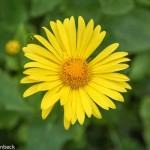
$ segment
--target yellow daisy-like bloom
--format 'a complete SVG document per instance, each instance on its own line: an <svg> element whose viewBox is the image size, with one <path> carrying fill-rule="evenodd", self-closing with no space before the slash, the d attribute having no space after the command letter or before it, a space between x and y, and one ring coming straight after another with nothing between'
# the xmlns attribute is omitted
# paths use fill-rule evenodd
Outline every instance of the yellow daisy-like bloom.
<svg viewBox="0 0 150 150"><path fill-rule="evenodd" d="M18 54L21 48L21 45L19 41L15 40L11 40L9 41L8 41L5 47L7 53L11 55L15 55Z"/></svg>
<svg viewBox="0 0 150 150"><path fill-rule="evenodd" d="M112 44L107 47L93 59L87 62L87 60L90 56L96 49L101 43L105 36L106 32L101 30L101 26L97 25L94 29L94 23L91 19L86 26L84 19L79 15L78 22L78 26L76 30L76 27L74 17L67 18L62 22L58 20L55 22L51 21L50 25L52 32L47 29L48 28L43 27L47 36L47 40L38 34L34 36L43 46L35 44L29 44L25 47L23 49L26 57L33 61L25 64L24 68L28 68L22 73L28 75L22 79L20 83L36 83L26 90L23 96L26 97L40 91L46 91L41 103L42 114L42 118L45 119L51 111L54 106L56 102L60 101L61 106L63 106L64 112L64 125L65 129L69 128L71 123L73 125L78 120L80 124L83 124L85 119L85 114L90 118L93 114L97 119L102 117L98 107L99 106L104 109L109 110L109 108L115 109L116 107L111 99L123 102L124 100L123 96L119 93L128 91L125 89L131 89L130 85L125 82L130 80L128 77L122 74L116 72L128 68L128 64L124 63L131 60L125 57L129 54L126 52L117 52L113 53L117 48L120 45L117 43Z"/></svg>

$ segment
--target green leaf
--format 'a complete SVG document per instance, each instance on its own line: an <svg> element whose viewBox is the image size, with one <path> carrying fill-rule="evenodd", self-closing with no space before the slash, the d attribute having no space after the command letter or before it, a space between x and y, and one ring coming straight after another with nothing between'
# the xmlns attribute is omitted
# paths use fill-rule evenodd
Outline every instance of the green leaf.
<svg viewBox="0 0 150 150"><path fill-rule="evenodd" d="M35 122L31 124L29 128L29 132L27 144L27 149L37 150L37 146L38 148L38 150L61 150L64 143L69 139L70 139L71 135L69 131L65 131L65 130L60 121L56 124L52 124L52 122L49 122L47 123L43 121L44 122L37 121L33 121Z"/></svg>
<svg viewBox="0 0 150 150"><path fill-rule="evenodd" d="M136 97L140 98L144 96L142 95L146 95L150 93L150 78L148 77L146 78L142 79L144 80L139 81L137 80L136 82L132 82L135 83L133 85L132 94ZM150 74L149 75L150 77Z"/></svg>
<svg viewBox="0 0 150 150"><path fill-rule="evenodd" d="M16 139L21 143L28 141L27 140L28 126L28 124L23 123L23 125L22 123L18 129L16 136Z"/></svg>
<svg viewBox="0 0 150 150"><path fill-rule="evenodd" d="M0 129L11 129L18 123L19 119L19 113L12 111L6 111L8 112L4 111L0 111L0 121L1 119L0 124Z"/></svg>
<svg viewBox="0 0 150 150"><path fill-rule="evenodd" d="M46 13L51 11L55 9L54 8L62 1L60 0L32 0L31 12L31 16L36 17L46 14Z"/></svg>
<svg viewBox="0 0 150 150"><path fill-rule="evenodd" d="M5 44L10 40L14 38L14 35L20 24L23 23L27 20L27 13L23 4L24 4L23 0L1 0L0 3L0 30L0 35L2 35L2 40L0 40L0 59L3 60L5 59Z"/></svg>
<svg viewBox="0 0 150 150"><path fill-rule="evenodd" d="M102 15L99 3L97 2L99 1L91 0L76 0L72 1L68 0L66 5L65 8L65 16L73 16L77 19L78 16L82 16L85 20L86 24L90 19L94 19L94 23L97 24L100 19Z"/></svg>
<svg viewBox="0 0 150 150"><path fill-rule="evenodd" d="M149 135L150 131L150 95L146 95L148 96L143 97L140 109L140 113L143 124L144 136L147 146L147 149L150 150L150 133Z"/></svg>
<svg viewBox="0 0 150 150"><path fill-rule="evenodd" d="M6 68L11 71L16 71L20 68L19 67L17 60L17 57L19 56L14 56L6 55Z"/></svg>
<svg viewBox="0 0 150 150"><path fill-rule="evenodd" d="M134 59L132 63L130 77L132 80L138 81L143 79L148 75L149 71L150 57L150 53L146 53L138 55L134 58Z"/></svg>
<svg viewBox="0 0 150 150"><path fill-rule="evenodd" d="M25 45L26 43L27 32L26 29L25 24L20 24L18 27L17 32L16 30L15 37L13 37L21 43L21 46Z"/></svg>
<svg viewBox="0 0 150 150"><path fill-rule="evenodd" d="M137 140L127 136L125 136L120 138L121 140L121 146L123 150L141 150L145 147L142 147L138 141L135 141Z"/></svg>
<svg viewBox="0 0 150 150"><path fill-rule="evenodd" d="M99 0L102 8L102 12L105 14L110 15L116 15L125 14L132 10L134 6L134 4L133 0Z"/></svg>
<svg viewBox="0 0 150 150"><path fill-rule="evenodd" d="M14 79L9 77L7 74L0 71L0 86L1 84L0 89L0 96L1 94L0 101L0 105L4 107L2 108L5 109L9 111L18 111L20 112L29 111L29 109L25 102L22 98L19 92L19 88L18 87L19 83L15 80Z"/></svg>
<svg viewBox="0 0 150 150"><path fill-rule="evenodd" d="M13 31L20 23L25 21L27 18L27 14L24 6L21 1L21 0L20 1L16 0L1 0L0 9L0 19L4 21L1 21L0 23L0 27L2 27L6 28L10 31Z"/></svg>
<svg viewBox="0 0 150 150"><path fill-rule="evenodd" d="M136 0L138 3L144 6L150 6L150 0Z"/></svg>
<svg viewBox="0 0 150 150"><path fill-rule="evenodd" d="M147 126L149 122L150 124L150 108L149 110L150 106L150 95L143 97L142 102L141 100L140 114L145 124L146 122Z"/></svg>
<svg viewBox="0 0 150 150"><path fill-rule="evenodd" d="M136 8L129 14L124 15L117 17L111 18L113 17L106 17L103 21L104 26L108 28L108 30L112 31L115 40L120 43L120 49L127 51L131 53L137 53L146 51L150 49L150 41L149 43L150 35L149 29L150 25L150 11L145 9L137 8Z"/></svg>

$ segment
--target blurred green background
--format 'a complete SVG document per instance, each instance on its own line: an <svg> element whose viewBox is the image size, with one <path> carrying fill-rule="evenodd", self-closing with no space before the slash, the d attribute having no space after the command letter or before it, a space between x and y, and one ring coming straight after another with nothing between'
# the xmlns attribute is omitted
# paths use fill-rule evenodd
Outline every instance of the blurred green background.
<svg viewBox="0 0 150 150"><path fill-rule="evenodd" d="M6 144L4 145L14 144L18 150L150 150L150 0L0 0L0 145ZM27 62L21 50L18 55L12 56L6 53L5 46L8 41L14 39L18 40L21 44L21 46L25 46L29 42L35 42L31 35L36 33L44 35L44 33L41 29L42 25L49 28L49 21L60 19L61 21L65 18L73 15L76 19L80 15L84 17L87 23L92 17L95 21L95 25L100 24L103 30L107 30L107 35L102 45L98 48L97 53L105 46L114 42L119 42L120 44L119 50L125 51L129 52L129 56L131 59L130 68L123 72L131 78L131 82L130 83L133 89L124 95L125 99L125 103L116 103L118 109L106 111L101 109L103 118L99 120L93 117L90 119L86 119L85 123L82 127L78 123L70 128L69 131L65 131L63 125L63 112L58 103L45 121L41 120L40 102L44 93L38 93L24 100L22 97L23 91L29 86L25 85L20 85L19 82L22 77L23 65Z"/></svg>

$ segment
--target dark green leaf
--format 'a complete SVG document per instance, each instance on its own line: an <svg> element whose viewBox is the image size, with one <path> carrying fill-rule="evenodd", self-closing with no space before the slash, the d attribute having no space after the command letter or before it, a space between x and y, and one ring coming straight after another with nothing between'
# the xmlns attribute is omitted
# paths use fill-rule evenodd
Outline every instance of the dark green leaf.
<svg viewBox="0 0 150 150"><path fill-rule="evenodd" d="M47 150L45 149L54 150L61 150L63 145L71 136L70 132L65 130L60 122L56 124L55 125L50 122L47 123L43 122L35 122L30 126L29 131L30 131L28 136L27 149L37 150L37 146L38 148L38 150ZM37 145L38 143L38 147Z"/></svg>
<svg viewBox="0 0 150 150"><path fill-rule="evenodd" d="M143 97L140 109L140 113L143 124L144 130L144 138L145 138L148 150L150 149L150 95Z"/></svg>
<svg viewBox="0 0 150 150"><path fill-rule="evenodd" d="M0 78L1 76L0 82L0 86L1 84L0 89L0 105L3 106L4 109L11 111L13 110L14 111L18 111L20 112L29 110L29 109L26 104L24 100L22 99L20 94L19 93L19 88L18 90L19 86L18 88L19 83L14 80L12 79L14 78L10 78L6 73L0 72Z"/></svg>
<svg viewBox="0 0 150 150"><path fill-rule="evenodd" d="M21 47L25 45L26 44L26 40L27 34L26 28L24 24L20 24L18 27L17 32L16 30L15 37L13 37L21 43Z"/></svg>
<svg viewBox="0 0 150 150"><path fill-rule="evenodd" d="M110 15L117 15L124 14L132 10L134 6L134 4L133 0L99 0L102 8L102 12L105 14Z"/></svg>
<svg viewBox="0 0 150 150"><path fill-rule="evenodd" d="M78 16L82 16L85 19L86 23L91 19L94 19L94 23L97 24L99 21L102 15L101 11L100 6L97 0L75 0L73 1L67 0L67 3L64 9L65 13L64 12L65 17L68 16L68 17L73 16L77 19Z"/></svg>
<svg viewBox="0 0 150 150"><path fill-rule="evenodd" d="M0 40L0 59L3 60L5 59L5 44L10 40L14 39L14 36L20 24L25 22L27 18L27 13L23 4L23 0L1 0L0 3L0 30L0 35L4 37L1 38L4 40Z"/></svg>
<svg viewBox="0 0 150 150"><path fill-rule="evenodd" d="M32 0L32 3L31 14L34 18L35 17L43 15L48 12L52 11L60 2L62 0Z"/></svg>
<svg viewBox="0 0 150 150"><path fill-rule="evenodd" d="M132 63L130 76L132 80L137 80L135 81L143 79L148 75L149 71L150 57L150 53L143 53L145 54L140 54L135 57Z"/></svg>
<svg viewBox="0 0 150 150"><path fill-rule="evenodd" d="M7 55L6 58L6 68L9 70L13 71L17 71L19 68L18 62L17 61L17 57L19 56L15 56Z"/></svg>
<svg viewBox="0 0 150 150"><path fill-rule="evenodd" d="M17 112L7 111L7 113L4 111L0 111L0 121L1 119L0 124L0 129L11 129L18 123L19 119L19 114Z"/></svg>
<svg viewBox="0 0 150 150"><path fill-rule="evenodd" d="M137 53L146 51L150 49L150 43L148 39L150 39L150 34L149 30L150 24L150 11L146 10L147 9L136 8L129 14L123 15L119 17L111 18L113 17L108 17L104 18L103 22L104 26L108 28L113 34L116 41L120 43L120 49L127 51L131 53Z"/></svg>
<svg viewBox="0 0 150 150"><path fill-rule="evenodd" d="M1 21L0 23L0 27L2 27L2 26L6 28L10 31L10 30L14 30L20 23L25 21L27 18L27 14L24 6L21 1L23 0L1 0L0 9L0 17Z"/></svg>
<svg viewBox="0 0 150 150"><path fill-rule="evenodd" d="M135 140L137 139L133 139L130 137L125 136L127 137L123 137L119 138L121 139L121 148L124 150L142 150L144 147L141 146L138 141Z"/></svg>
<svg viewBox="0 0 150 150"><path fill-rule="evenodd" d="M143 6L150 6L150 0L136 0L137 2Z"/></svg>

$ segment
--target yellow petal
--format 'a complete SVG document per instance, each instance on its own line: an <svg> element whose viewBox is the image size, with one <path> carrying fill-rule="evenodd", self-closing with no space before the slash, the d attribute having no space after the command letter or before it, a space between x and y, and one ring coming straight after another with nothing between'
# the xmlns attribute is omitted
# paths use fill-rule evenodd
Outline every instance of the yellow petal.
<svg viewBox="0 0 150 150"><path fill-rule="evenodd" d="M69 30L70 28L69 36L70 34L71 45L71 49L73 53L74 56L76 53L75 54L76 50L76 31L75 20L73 16L70 18L70 26Z"/></svg>
<svg viewBox="0 0 150 150"><path fill-rule="evenodd" d="M114 60L105 64L102 64L102 65L98 63L92 67L95 69L93 70L100 69L98 68L103 69L117 66L119 63L120 65L125 63L126 62L131 60L127 58L119 58L121 59Z"/></svg>
<svg viewBox="0 0 150 150"><path fill-rule="evenodd" d="M67 54L67 55L72 56L74 55L72 55L73 53L71 46L71 42L70 31L70 22L69 18L67 18L65 19L63 24L66 32L66 35L68 39L69 49L65 49L65 50Z"/></svg>
<svg viewBox="0 0 150 150"><path fill-rule="evenodd" d="M71 99L72 112L71 123L74 124L76 122L77 118L76 112L77 108L77 101L76 92L76 88L75 90L73 89L72 89L69 94L71 98L70 101Z"/></svg>
<svg viewBox="0 0 150 150"><path fill-rule="evenodd" d="M71 121L72 113L71 99L70 95L68 95L67 101L64 105L64 115L66 119L66 120L70 122Z"/></svg>
<svg viewBox="0 0 150 150"><path fill-rule="evenodd" d="M46 58L53 61L58 63L59 64L60 64L60 60L58 59L56 59L58 58L49 51L45 48L41 46L34 44L28 44L27 47L24 47L24 49L27 48L29 50L25 52L28 53L29 52L30 53L34 53L44 57L45 58Z"/></svg>
<svg viewBox="0 0 150 150"><path fill-rule="evenodd" d="M57 24L55 22L51 21L50 24L52 30L58 42L61 47L62 50L65 51L65 47L64 46L61 38L58 30Z"/></svg>
<svg viewBox="0 0 150 150"><path fill-rule="evenodd" d="M128 89L132 89L132 88L128 83L124 82L119 82L119 84L121 84L124 88Z"/></svg>
<svg viewBox="0 0 150 150"><path fill-rule="evenodd" d="M93 77L92 80L93 82L105 87L111 89L121 92L127 92L127 90L120 85L112 81L107 80L105 79L99 78L99 76L95 77Z"/></svg>
<svg viewBox="0 0 150 150"><path fill-rule="evenodd" d="M41 109L43 110L47 109L52 106L60 99L60 95L59 90L60 87L59 86L55 88L50 90L47 92L46 93L43 98L41 104Z"/></svg>
<svg viewBox="0 0 150 150"><path fill-rule="evenodd" d="M118 48L119 44L117 43L113 43L115 44L112 44L107 47L99 54L91 61L90 62L89 64L92 65L100 61L108 56L112 53Z"/></svg>
<svg viewBox="0 0 150 150"><path fill-rule="evenodd" d="M56 71L46 70L47 69L33 68L29 68L31 69L26 69L23 73L27 75L42 75L40 76L51 75L56 74Z"/></svg>
<svg viewBox="0 0 150 150"><path fill-rule="evenodd" d="M54 88L61 85L61 81L57 80L59 81L49 82L45 82L36 84L30 87L24 92L23 97L27 97L31 95L40 91L46 91Z"/></svg>
<svg viewBox="0 0 150 150"><path fill-rule="evenodd" d="M64 105L67 101L70 90L70 87L66 86L64 86L61 88L60 95L60 101L61 105Z"/></svg>
<svg viewBox="0 0 150 150"><path fill-rule="evenodd" d="M39 35L34 35L35 38L42 44L53 54L57 57L55 58L58 58L59 61L61 58L59 54L51 45L46 39Z"/></svg>
<svg viewBox="0 0 150 150"><path fill-rule="evenodd" d="M45 110L42 110L42 119L46 119L46 118L50 113L53 108L54 105L52 105L52 106Z"/></svg>
<svg viewBox="0 0 150 150"><path fill-rule="evenodd" d="M65 28L63 24L58 20L57 21L57 26L60 36L61 39L65 48L65 49L67 52L70 51L68 40L67 33Z"/></svg>
<svg viewBox="0 0 150 150"><path fill-rule="evenodd" d="M88 94L94 102L98 104L98 105L104 109L109 110L109 107L106 101L106 99L109 99L107 97L99 92L96 91L95 88L91 88L90 86L86 86L85 89Z"/></svg>
<svg viewBox="0 0 150 150"><path fill-rule="evenodd" d="M74 114L71 119L72 126L73 125L76 123L77 119L77 118L76 114Z"/></svg>
<svg viewBox="0 0 150 150"><path fill-rule="evenodd" d="M123 102L124 100L123 96L118 92L114 90L106 88L95 83L91 82L88 84L93 88L97 89L100 93L102 93L111 98L118 101L122 101Z"/></svg>
<svg viewBox="0 0 150 150"><path fill-rule="evenodd" d="M118 64L113 66L109 65L105 65L98 68L92 68L92 74L97 74L106 73L110 73L118 71L123 70L129 67L129 65L127 64Z"/></svg>
<svg viewBox="0 0 150 150"><path fill-rule="evenodd" d="M65 27L67 33L68 39L70 50L69 49L69 54L73 56L76 56L76 29L74 17L72 16L70 19L70 21L68 18L64 20L64 23L63 23Z"/></svg>
<svg viewBox="0 0 150 150"><path fill-rule="evenodd" d="M78 18L78 24L77 37L77 56L80 52L80 51L82 40L83 35L85 28L85 24L84 20L80 15ZM82 50L81 49L81 51L82 51Z"/></svg>
<svg viewBox="0 0 150 150"><path fill-rule="evenodd" d="M114 60L115 60L119 59L128 55L128 53L126 52L118 52L114 53L110 55L106 58L101 60L98 64L100 65L105 64ZM130 61L130 59L127 60Z"/></svg>
<svg viewBox="0 0 150 150"><path fill-rule="evenodd" d="M102 74L98 74L98 77L106 79L113 81L129 81L130 79L126 76L122 74L118 73L106 73ZM93 75L93 77L97 77L97 75Z"/></svg>
<svg viewBox="0 0 150 150"><path fill-rule="evenodd" d="M24 68L31 68L31 67L34 67L32 69L34 68L46 69L46 70L50 70L52 74L52 72L54 73L55 72L56 73L57 71L59 71L59 68L57 66L55 66L54 62L53 64L51 64L51 67L50 64L49 65L42 64L38 62L29 62L29 63L27 63L24 65ZM55 71L53 72L53 71Z"/></svg>
<svg viewBox="0 0 150 150"><path fill-rule="evenodd" d="M64 116L64 127L67 131L68 130L70 126L70 122L67 120L66 119Z"/></svg>
<svg viewBox="0 0 150 150"><path fill-rule="evenodd" d="M84 122L85 118L85 114L84 109L81 102L81 98L78 90L77 92L77 96L76 94L77 98L77 118L80 124L82 125Z"/></svg>
<svg viewBox="0 0 150 150"><path fill-rule="evenodd" d="M96 64L92 66L94 69L104 68L107 67L111 67L112 65L112 67L116 65L125 63L126 62L131 60L128 58L118 58L120 59L113 60L104 64L101 64L101 62Z"/></svg>
<svg viewBox="0 0 150 150"><path fill-rule="evenodd" d="M101 26L99 25L97 25L93 31L92 37L91 38L89 42L87 47L86 48L84 52L84 55L83 56L87 58L88 58L89 55L99 46L98 41L100 40L101 42L102 40L99 39L101 38L99 38L101 33L102 36L101 32L100 34ZM97 47L94 49L93 48L93 47ZM96 43L96 46L95 45Z"/></svg>
<svg viewBox="0 0 150 150"><path fill-rule="evenodd" d="M63 51L55 36L45 27L42 28L44 29L49 41L54 48L59 54L61 57L62 55L62 53Z"/></svg>
<svg viewBox="0 0 150 150"><path fill-rule="evenodd" d="M46 83L39 83L37 84L36 84L30 87L24 92L23 97L27 97L31 95L40 91L45 91L49 89L48 85L50 84Z"/></svg>
<svg viewBox="0 0 150 150"><path fill-rule="evenodd" d="M30 75L29 78L33 80L39 81L40 82L49 81L53 81L60 80L60 77L57 75L49 75L47 76L43 75L45 76L41 75Z"/></svg>
<svg viewBox="0 0 150 150"><path fill-rule="evenodd" d="M55 64L50 61L51 60L45 59L45 58L35 54L31 53L26 53L25 56L30 59L36 61L40 63L48 66L52 66L52 63L55 67Z"/></svg>
<svg viewBox="0 0 150 150"><path fill-rule="evenodd" d="M87 95L86 91L85 91L81 88L79 88L79 93L81 98L83 109L84 107L84 110L88 117L91 117L92 113L92 110L91 105L89 101L90 101L90 97Z"/></svg>
<svg viewBox="0 0 150 150"><path fill-rule="evenodd" d="M122 64L128 61L130 61L130 59L128 58L119 58L121 59L114 60L108 63L107 64L111 66L119 64ZM106 65L105 63L103 66Z"/></svg>
<svg viewBox="0 0 150 150"><path fill-rule="evenodd" d="M20 82L20 83L24 84L29 83L36 83L40 81L30 79L29 76L25 76L27 77L22 78Z"/></svg>
<svg viewBox="0 0 150 150"><path fill-rule="evenodd" d="M93 19L91 19L87 25L87 26L84 31L81 43L80 49L79 56L83 57L83 54L91 38L92 37L94 24Z"/></svg>
<svg viewBox="0 0 150 150"><path fill-rule="evenodd" d="M89 45L88 45L86 50L85 51L84 57L87 58L92 54L101 43L103 40L106 34L106 32L104 31L100 33L97 34L99 35L92 35L96 37L92 37L90 42Z"/></svg>
<svg viewBox="0 0 150 150"><path fill-rule="evenodd" d="M100 112L95 103L91 100L90 103L91 103L92 111L93 115L97 118L99 119L103 117L102 116Z"/></svg>
<svg viewBox="0 0 150 150"><path fill-rule="evenodd" d="M107 97L106 101L108 104L110 108L115 109L116 109L116 106L113 101L108 98Z"/></svg>

